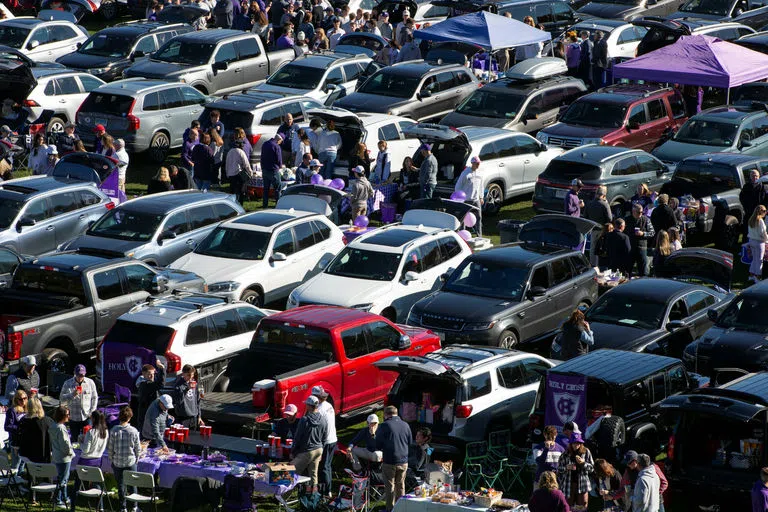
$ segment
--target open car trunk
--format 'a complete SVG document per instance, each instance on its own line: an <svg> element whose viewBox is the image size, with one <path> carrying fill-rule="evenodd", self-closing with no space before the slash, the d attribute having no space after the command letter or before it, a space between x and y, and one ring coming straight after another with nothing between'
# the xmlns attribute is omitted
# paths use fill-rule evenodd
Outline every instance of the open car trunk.
<svg viewBox="0 0 768 512"><path fill-rule="evenodd" d="M601 224L584 218L573 217L562 214L542 214L535 217L523 226L519 234L519 240L526 243L553 245L573 250L578 250L586 254L591 258L595 249L592 243L591 232L601 230Z"/></svg>
<svg viewBox="0 0 768 512"><path fill-rule="evenodd" d="M324 214L336 224L339 224L340 212L340 206L345 193L334 188L323 185L307 184L300 184L287 187L281 194L281 198L278 204L278 208L294 208L298 210L311 211ZM326 205L325 207L312 200L319 200Z"/></svg>
<svg viewBox="0 0 768 512"><path fill-rule="evenodd" d="M0 98L12 100L15 103L22 104L37 84L36 80L32 74L31 69L27 64L18 60L0 59L0 74L4 78L0 82Z"/></svg>
<svg viewBox="0 0 768 512"><path fill-rule="evenodd" d="M684 248L673 253L666 259L663 269L657 270L657 276L673 279L689 281L696 280L715 285L725 291L730 291L733 268L733 254L724 251L708 248Z"/></svg>
<svg viewBox="0 0 768 512"><path fill-rule="evenodd" d="M429 123L419 123L403 129L404 133L410 137L417 137L422 143L433 144L432 152L438 163L438 190L448 184L453 185L466 166L467 160L471 152L471 146L465 134L459 130L445 126ZM413 158L413 162L416 167L420 166L423 160L422 151L417 151Z"/></svg>
<svg viewBox="0 0 768 512"><path fill-rule="evenodd" d="M208 15L209 11L206 9L189 4L184 5L166 5L157 15L157 21L165 24L184 23L192 25L199 19Z"/></svg>
<svg viewBox="0 0 768 512"><path fill-rule="evenodd" d="M95 13L99 8L101 4L101 0L63 0L63 10L58 10L50 9L51 0L43 0L41 5L42 9L37 17L44 19L50 19L50 13L67 13L74 17L74 20L60 17L54 19L66 19L73 22L79 22L86 13Z"/></svg>
<svg viewBox="0 0 768 512"><path fill-rule="evenodd" d="M309 118L318 118L326 123L330 120L334 121L342 140L342 145L337 154L337 160L335 164L335 175L344 176L348 176L349 158L355 148L357 143L362 140L365 130L361 119L355 114L346 110L338 108L328 108L326 109L311 109L306 112Z"/></svg>

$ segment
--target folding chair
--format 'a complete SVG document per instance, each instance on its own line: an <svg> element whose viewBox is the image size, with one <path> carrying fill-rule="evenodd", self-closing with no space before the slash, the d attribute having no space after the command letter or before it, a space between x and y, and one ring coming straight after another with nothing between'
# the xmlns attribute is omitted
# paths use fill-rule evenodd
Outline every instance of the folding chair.
<svg viewBox="0 0 768 512"><path fill-rule="evenodd" d="M58 481L58 472L54 464L48 463L36 463L29 461L26 464L26 468L30 477L31 484L30 489L31 493L51 494L51 511L55 510L56 504L56 496L61 487Z"/></svg>
<svg viewBox="0 0 768 512"><path fill-rule="evenodd" d="M17 470L11 468L11 463L9 457L4 454L0 454L0 511L7 496L14 500L14 502L21 501L27 511L28 509L27 502L21 498L22 486L28 484L26 480L19 476Z"/></svg>
<svg viewBox="0 0 768 512"><path fill-rule="evenodd" d="M86 503L90 512L91 506L90 501L97 498L101 501L105 496L110 510L114 510L109 496L115 494L106 491L106 483L102 471L99 467L81 466L75 467L80 483L80 488L75 490L76 494L71 499L76 500L77 496L83 496L87 498ZM100 487L94 487L97 483Z"/></svg>
<svg viewBox="0 0 768 512"><path fill-rule="evenodd" d="M138 490L145 489L150 489L151 493L149 496L136 492L126 496L125 500L131 502L136 505L150 503L152 504L155 512L157 512L157 494L155 484L154 477L151 473L147 473L131 471L124 472L124 481L126 486L134 487Z"/></svg>
<svg viewBox="0 0 768 512"><path fill-rule="evenodd" d="M479 487L493 488L496 482L504 471L504 465L507 461L507 458L499 458L490 452L486 440L467 443L465 461L466 485L468 489L475 490Z"/></svg>

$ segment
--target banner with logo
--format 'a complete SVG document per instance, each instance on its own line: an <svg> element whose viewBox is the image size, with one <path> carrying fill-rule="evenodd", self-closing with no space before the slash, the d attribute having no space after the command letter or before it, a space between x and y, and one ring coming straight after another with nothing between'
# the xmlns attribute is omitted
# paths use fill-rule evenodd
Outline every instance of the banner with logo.
<svg viewBox="0 0 768 512"><path fill-rule="evenodd" d="M576 422L582 432L586 427L586 376L574 376L548 373L546 379L546 399L545 424L554 426L560 431L565 423L571 421Z"/></svg>
<svg viewBox="0 0 768 512"><path fill-rule="evenodd" d="M98 188L101 190L117 204L119 204L127 200L125 193L119 189L119 171L115 170L110 175L106 177Z"/></svg>
<svg viewBox="0 0 768 512"><path fill-rule="evenodd" d="M102 346L102 388L107 392L113 392L115 383L135 391L135 382L141 373L141 369L144 364L155 364L156 358L154 351L126 343L109 343Z"/></svg>

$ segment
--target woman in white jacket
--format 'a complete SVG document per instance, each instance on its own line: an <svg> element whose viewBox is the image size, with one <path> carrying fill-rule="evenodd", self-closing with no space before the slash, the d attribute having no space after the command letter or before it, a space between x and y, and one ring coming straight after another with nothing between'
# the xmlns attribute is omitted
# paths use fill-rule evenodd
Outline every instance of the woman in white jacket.
<svg viewBox="0 0 768 512"><path fill-rule="evenodd" d="M762 274L763 258L765 254L765 243L768 242L768 234L766 231L765 218L768 211L765 206L759 205L754 211L748 222L748 231L749 247L751 251L752 259L749 271L750 275L749 279L756 283L761 280Z"/></svg>

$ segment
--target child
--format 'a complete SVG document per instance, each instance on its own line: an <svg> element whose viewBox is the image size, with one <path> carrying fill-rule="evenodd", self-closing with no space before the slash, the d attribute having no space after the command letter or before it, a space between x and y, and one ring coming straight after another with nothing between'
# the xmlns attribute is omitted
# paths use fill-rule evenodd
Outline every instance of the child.
<svg viewBox="0 0 768 512"><path fill-rule="evenodd" d="M676 227L670 227L668 231L669 236L670 246L673 252L680 250L682 247L679 229Z"/></svg>

